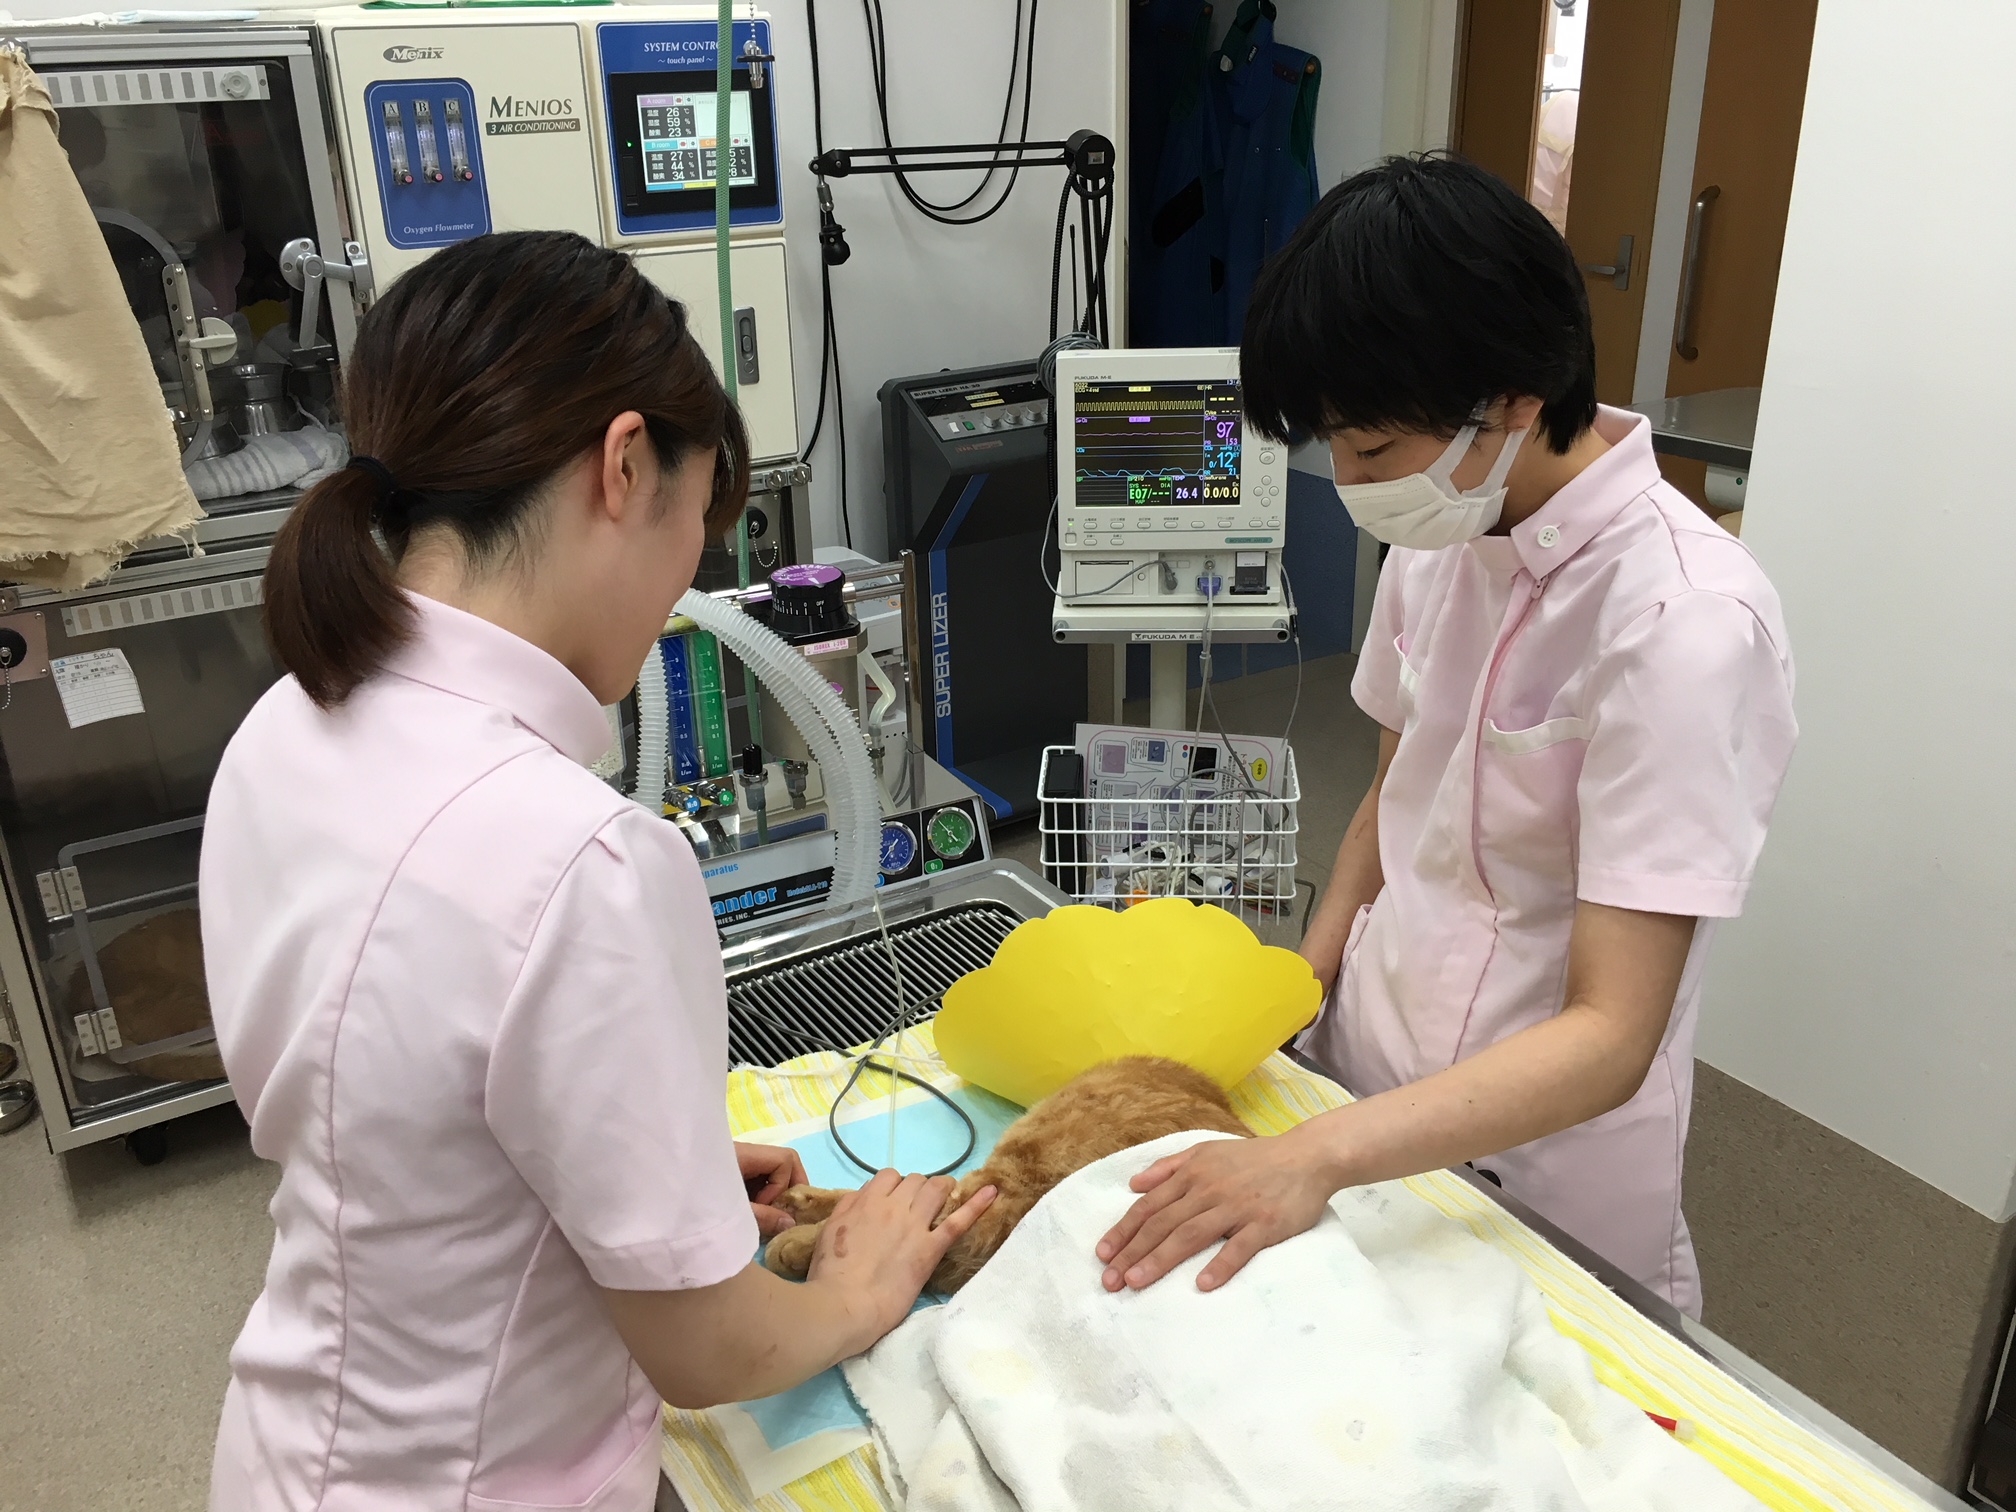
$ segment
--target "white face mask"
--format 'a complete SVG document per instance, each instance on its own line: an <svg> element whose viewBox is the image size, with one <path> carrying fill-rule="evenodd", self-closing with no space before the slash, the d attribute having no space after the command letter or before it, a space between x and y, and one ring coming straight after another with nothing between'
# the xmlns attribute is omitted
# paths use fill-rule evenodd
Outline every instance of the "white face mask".
<svg viewBox="0 0 2016 1512"><path fill-rule="evenodd" d="M1500 517L1505 496L1505 479L1527 431L1523 428L1508 435L1483 484L1468 491L1456 491L1449 480L1481 429L1475 421L1465 427L1427 470L1387 481L1335 486L1338 495L1356 524L1378 539L1399 547L1427 550L1439 549L1471 540L1491 529Z"/></svg>

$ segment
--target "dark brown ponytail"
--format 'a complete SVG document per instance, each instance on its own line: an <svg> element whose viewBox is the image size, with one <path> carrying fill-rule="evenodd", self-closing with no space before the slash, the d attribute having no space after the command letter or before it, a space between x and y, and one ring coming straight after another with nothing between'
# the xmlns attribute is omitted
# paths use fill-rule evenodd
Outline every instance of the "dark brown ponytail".
<svg viewBox="0 0 2016 1512"><path fill-rule="evenodd" d="M338 705L407 638L413 611L393 572L415 534L438 524L453 529L473 562L491 561L524 543L529 506L545 482L599 443L611 419L628 409L642 413L662 467L673 470L698 450L717 458L707 528L715 535L732 524L746 497L749 466L747 432L686 323L685 311L641 274L629 258L568 232L527 232L480 236L442 251L398 279L363 319L344 375L344 414L352 452L378 460L385 474L347 467L312 487L296 507L274 541L265 576L265 624L277 659L320 707Z"/></svg>

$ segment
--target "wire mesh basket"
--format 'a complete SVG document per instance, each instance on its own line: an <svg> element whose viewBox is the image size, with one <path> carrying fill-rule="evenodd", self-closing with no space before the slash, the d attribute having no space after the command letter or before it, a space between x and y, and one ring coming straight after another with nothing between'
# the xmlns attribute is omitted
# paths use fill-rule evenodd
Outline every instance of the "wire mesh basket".
<svg viewBox="0 0 2016 1512"><path fill-rule="evenodd" d="M1122 908L1151 897L1179 896L1258 916L1292 915L1296 892L1299 780L1293 749L1284 750L1273 794L1246 783L1243 791L1190 783L1174 784L1160 792L1130 797L1052 797L1052 761L1078 755L1071 746L1046 747L1040 784L1039 823L1041 865L1047 879L1077 902Z"/></svg>

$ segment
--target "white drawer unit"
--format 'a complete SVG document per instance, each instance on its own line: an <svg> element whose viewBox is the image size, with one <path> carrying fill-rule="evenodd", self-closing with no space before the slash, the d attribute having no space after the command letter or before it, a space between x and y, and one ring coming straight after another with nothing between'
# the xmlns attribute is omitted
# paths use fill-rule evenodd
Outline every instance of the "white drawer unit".
<svg viewBox="0 0 2016 1512"><path fill-rule="evenodd" d="M785 273L785 249L781 240L763 243L735 243L730 261L736 331L731 348L738 375L738 399L750 432L754 459L762 462L795 456L799 445ZM723 350L714 248L709 246L643 250L636 254L637 265L654 283L686 306L691 327L719 371L723 370Z"/></svg>

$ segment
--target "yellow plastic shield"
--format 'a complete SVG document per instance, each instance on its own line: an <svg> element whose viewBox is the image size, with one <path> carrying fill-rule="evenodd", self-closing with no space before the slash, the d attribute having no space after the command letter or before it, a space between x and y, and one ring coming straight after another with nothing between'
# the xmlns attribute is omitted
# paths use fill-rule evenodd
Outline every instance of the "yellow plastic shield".
<svg viewBox="0 0 2016 1512"><path fill-rule="evenodd" d="M1170 898L1145 901L1120 913L1096 906L1066 906L1016 928L987 967L961 978L949 991L934 1026L937 1047L949 1068L969 1082L1026 1107L1095 1064L1126 1055L1156 1055L1187 1063L1230 1089L1315 1016L1322 994L1308 964L1291 950L1263 945L1246 925L1221 908Z"/></svg>

